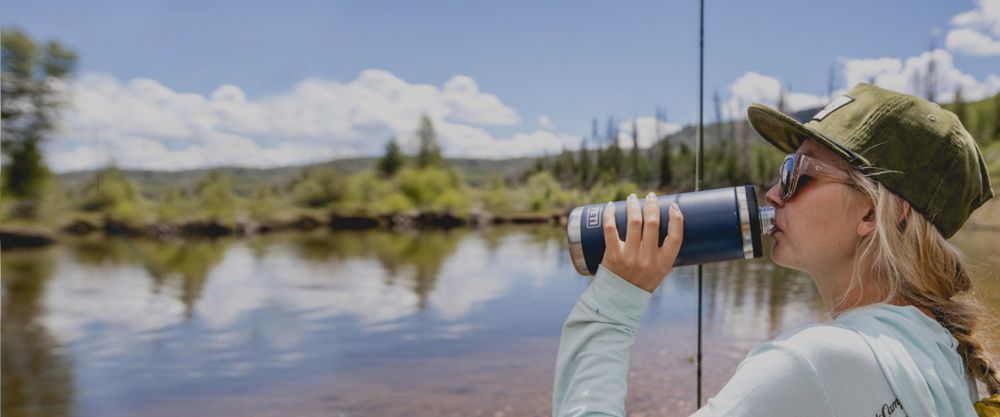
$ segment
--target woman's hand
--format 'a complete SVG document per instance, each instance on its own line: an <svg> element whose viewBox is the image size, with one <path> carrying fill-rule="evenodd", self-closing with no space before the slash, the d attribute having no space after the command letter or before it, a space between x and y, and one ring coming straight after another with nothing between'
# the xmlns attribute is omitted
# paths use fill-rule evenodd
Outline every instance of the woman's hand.
<svg viewBox="0 0 1000 417"><path fill-rule="evenodd" d="M648 193L642 208L635 194L630 195L626 202L627 226L626 238L624 242L619 239L615 218L615 205L609 201L603 213L603 226L606 248L602 263L610 271L640 288L652 293L658 287L666 275L671 272L683 239L683 217L676 203L672 203L669 211L668 233L662 247L658 246L660 219L659 202L654 193Z"/></svg>

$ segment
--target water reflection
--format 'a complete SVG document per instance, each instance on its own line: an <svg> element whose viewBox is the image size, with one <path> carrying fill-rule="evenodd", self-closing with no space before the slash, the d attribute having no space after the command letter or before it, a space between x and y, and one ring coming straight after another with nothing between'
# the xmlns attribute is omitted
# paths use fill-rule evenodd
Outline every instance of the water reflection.
<svg viewBox="0 0 1000 417"><path fill-rule="evenodd" d="M272 398L300 395L280 387L322 386L326 392L344 392L332 406L318 399L298 398L293 402L381 414L388 412L370 404L379 392L398 392L399 369L406 369L406 387L416 397L459 396L439 404L480 403L473 386L500 388L511 383L484 380L483 373L546 383L505 389L543 404L562 321L590 279L576 275L567 255L563 231L552 226L404 233L377 231L270 235L251 240L181 241L132 241L120 239L78 239L45 250L3 253L3 413L11 415L145 415L187 404L198 414L207 413L191 404L228 397L253 409ZM705 266L704 297L707 391L719 388L751 346L793 326L828 319L809 277L758 260ZM637 378L654 374L665 383L688 378L692 363L697 284L694 267L679 269L654 296L634 356L651 365L637 371ZM965 233L955 240L972 258L986 263L987 278L999 263L992 248L995 236ZM998 294L995 280L984 280L988 293ZM678 402L693 394L678 390ZM449 363L457 367L447 373L440 370Z"/></svg>
<svg viewBox="0 0 1000 417"><path fill-rule="evenodd" d="M8 416L69 416L74 395L72 364L60 351L58 344L49 331L39 320L45 314L42 302L46 285L53 273L51 249L25 252L5 253L0 264L0 274L3 278L2 327L0 346L2 353L2 414Z"/></svg>

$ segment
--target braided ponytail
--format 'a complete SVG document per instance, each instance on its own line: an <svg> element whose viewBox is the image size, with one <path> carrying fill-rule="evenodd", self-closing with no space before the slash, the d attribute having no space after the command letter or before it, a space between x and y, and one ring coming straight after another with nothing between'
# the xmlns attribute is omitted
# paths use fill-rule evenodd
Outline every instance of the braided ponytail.
<svg viewBox="0 0 1000 417"><path fill-rule="evenodd" d="M874 232L859 241L858 257L866 261L857 263L850 287L872 286L883 302L902 301L932 313L937 321L952 334L958 343L957 349L969 374L984 385L990 395L1000 394L1000 376L997 363L985 332L995 325L995 318L983 304L975 298L973 286L963 255L954 247L920 214L911 209L905 201L878 183L858 172L851 172L852 179L856 188L873 202L876 227ZM863 275L866 282L860 282Z"/></svg>

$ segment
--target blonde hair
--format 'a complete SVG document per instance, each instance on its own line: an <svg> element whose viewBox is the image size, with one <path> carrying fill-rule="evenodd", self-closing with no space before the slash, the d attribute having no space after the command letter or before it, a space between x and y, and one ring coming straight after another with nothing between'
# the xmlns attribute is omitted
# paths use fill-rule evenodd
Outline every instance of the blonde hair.
<svg viewBox="0 0 1000 417"><path fill-rule="evenodd" d="M854 187L874 205L875 230L859 241L854 272L846 296L856 288L863 294L866 286L874 287L875 294L885 303L902 302L932 312L938 322L951 333L958 343L957 349L969 373L984 384L990 394L1000 393L1000 377L987 339L983 337L994 318L986 307L974 297L971 281L963 254L946 240L923 215L910 208L907 202L880 184L856 170L850 170ZM838 307L847 301L841 298L838 302Z"/></svg>

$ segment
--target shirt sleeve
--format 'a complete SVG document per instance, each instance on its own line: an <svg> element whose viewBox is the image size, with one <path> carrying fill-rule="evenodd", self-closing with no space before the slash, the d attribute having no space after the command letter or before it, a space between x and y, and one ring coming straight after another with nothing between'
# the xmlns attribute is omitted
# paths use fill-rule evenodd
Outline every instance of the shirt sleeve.
<svg viewBox="0 0 1000 417"><path fill-rule="evenodd" d="M725 416L729 417L772 416L834 416L834 408L827 394L827 390L813 363L792 344L785 341L774 341L764 343L755 347L738 367L736 373L717 395L709 400L693 417L708 417Z"/></svg>
<svg viewBox="0 0 1000 417"><path fill-rule="evenodd" d="M624 280L600 265L593 281L575 305L564 325L557 359L553 398L553 416L625 416L624 402L626 397L630 347L633 343L640 319L648 304L652 294Z"/></svg>

